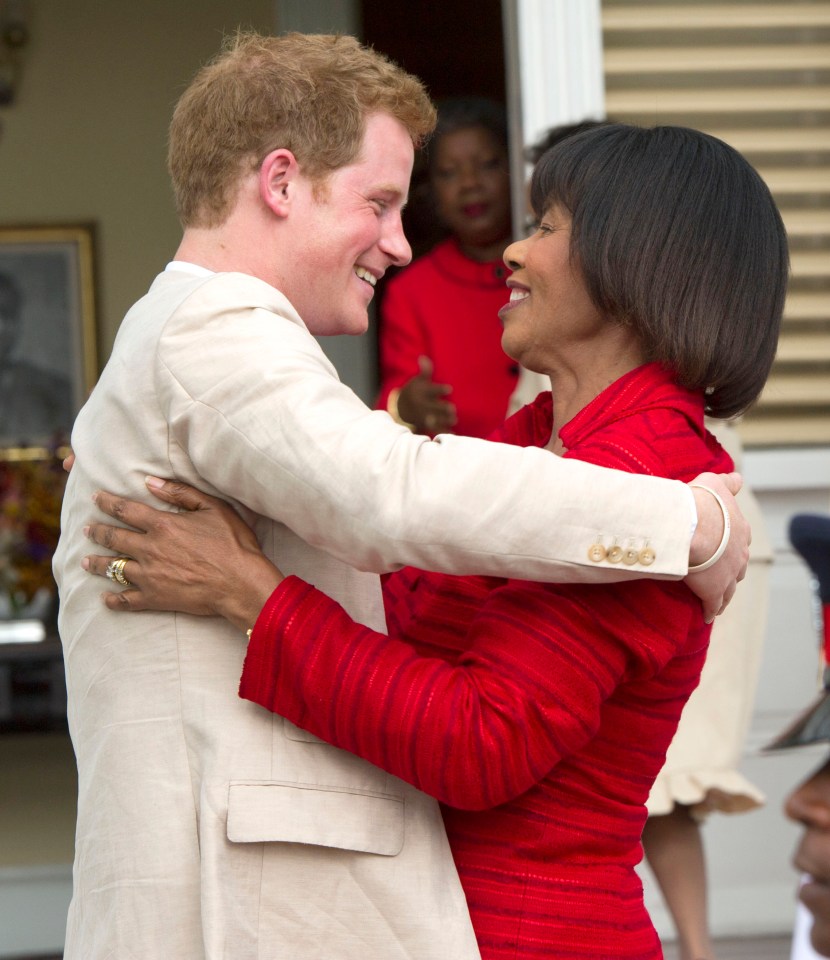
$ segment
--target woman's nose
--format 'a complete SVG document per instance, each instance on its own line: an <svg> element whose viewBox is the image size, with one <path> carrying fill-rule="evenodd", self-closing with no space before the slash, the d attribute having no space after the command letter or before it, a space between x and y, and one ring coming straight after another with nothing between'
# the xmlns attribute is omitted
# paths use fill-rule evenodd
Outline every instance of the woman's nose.
<svg viewBox="0 0 830 960"><path fill-rule="evenodd" d="M785 806L786 813L792 820L823 829L830 829L830 762L795 789L787 799Z"/></svg>
<svg viewBox="0 0 830 960"><path fill-rule="evenodd" d="M508 268L512 271L519 269L523 264L524 260L525 240L519 240L512 243L506 248L503 257L503 261Z"/></svg>

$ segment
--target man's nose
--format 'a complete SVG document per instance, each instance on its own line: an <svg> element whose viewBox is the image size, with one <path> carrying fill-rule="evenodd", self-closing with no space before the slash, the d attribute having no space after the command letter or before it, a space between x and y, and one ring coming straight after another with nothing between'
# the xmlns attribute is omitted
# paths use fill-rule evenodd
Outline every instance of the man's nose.
<svg viewBox="0 0 830 960"><path fill-rule="evenodd" d="M383 251L391 260L395 266L404 266L412 260L412 251L409 243L405 236L401 219L397 218L394 223L390 223L381 240L381 247Z"/></svg>

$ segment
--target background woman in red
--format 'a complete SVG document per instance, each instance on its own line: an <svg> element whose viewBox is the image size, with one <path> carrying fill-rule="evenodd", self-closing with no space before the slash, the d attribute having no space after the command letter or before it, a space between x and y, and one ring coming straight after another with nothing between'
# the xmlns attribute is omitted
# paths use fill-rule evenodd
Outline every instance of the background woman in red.
<svg viewBox="0 0 830 960"><path fill-rule="evenodd" d="M623 580L626 565L641 556L633 544L613 542L598 529L595 546L621 565L618 585L558 585L480 577L450 577L407 569L389 578L384 589L390 637L356 624L340 606L300 578L284 575L261 556L245 524L214 501L191 494L203 507L206 536L164 542L173 517L152 535L170 560L145 561L148 536L132 536L125 573L137 591L108 599L111 608L159 607L220 614L245 629L254 622L240 693L333 744L358 754L441 799L447 831L484 960L521 957L660 958L661 946L645 909L638 874L646 798L704 662L710 629L696 599L682 582ZM625 470L690 480L703 470L729 470L732 462L703 425L704 412L726 418L746 408L760 392L774 356L786 285L787 255L783 225L765 184L739 154L717 139L683 128L642 129L615 123L568 138L544 155L533 174L532 201L540 223L534 235L506 249L511 300L502 310L505 350L517 361L550 377L552 389L516 415L492 438ZM119 517L146 530L146 507L135 506ZM103 574L109 557L91 558L90 570Z"/></svg>
<svg viewBox="0 0 830 960"><path fill-rule="evenodd" d="M518 365L502 351L499 312L504 303L507 272L501 257L511 235L510 188L506 117L500 104L481 98L458 98L440 104L437 128L428 146L425 189L414 188L409 214L441 241L390 280L380 302L379 339L381 385L378 405L419 433L430 434L451 431L465 436L486 437L506 419L509 398L518 380Z"/></svg>

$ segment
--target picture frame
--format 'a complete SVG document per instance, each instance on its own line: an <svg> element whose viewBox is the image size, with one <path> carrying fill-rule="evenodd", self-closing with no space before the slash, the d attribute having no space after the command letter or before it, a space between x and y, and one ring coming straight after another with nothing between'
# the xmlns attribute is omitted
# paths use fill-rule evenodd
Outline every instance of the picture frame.
<svg viewBox="0 0 830 960"><path fill-rule="evenodd" d="M40 446L61 438L67 443L73 420L98 376L94 262L94 226L88 224L0 226L0 448Z"/></svg>
<svg viewBox="0 0 830 960"><path fill-rule="evenodd" d="M59 537L61 500L66 479L61 460L68 454L72 422L98 377L94 260L94 228L92 224L0 226L0 667L21 644L37 643L48 637L47 625L54 623L57 593L51 570L51 558Z"/></svg>

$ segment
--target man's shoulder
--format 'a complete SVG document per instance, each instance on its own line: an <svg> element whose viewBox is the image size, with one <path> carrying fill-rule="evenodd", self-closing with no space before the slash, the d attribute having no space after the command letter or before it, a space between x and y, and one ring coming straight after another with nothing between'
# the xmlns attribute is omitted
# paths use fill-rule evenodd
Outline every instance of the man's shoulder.
<svg viewBox="0 0 830 960"><path fill-rule="evenodd" d="M265 309L296 321L300 320L299 315L283 293L263 280L251 275L239 272L220 272L203 275L198 275L176 270L166 270L157 277L146 295L135 306L139 308L149 302L168 301L172 303L197 305L204 303L217 304L233 309Z"/></svg>
<svg viewBox="0 0 830 960"><path fill-rule="evenodd" d="M145 295L130 308L121 324L115 346L116 351L135 348L137 344L149 344L178 331L200 326L207 334L207 324L217 321L222 325L244 315L261 311L288 321L295 326L305 329L304 323L289 301L281 292L265 282L247 274L230 272L199 275L177 270L167 270L158 275Z"/></svg>

